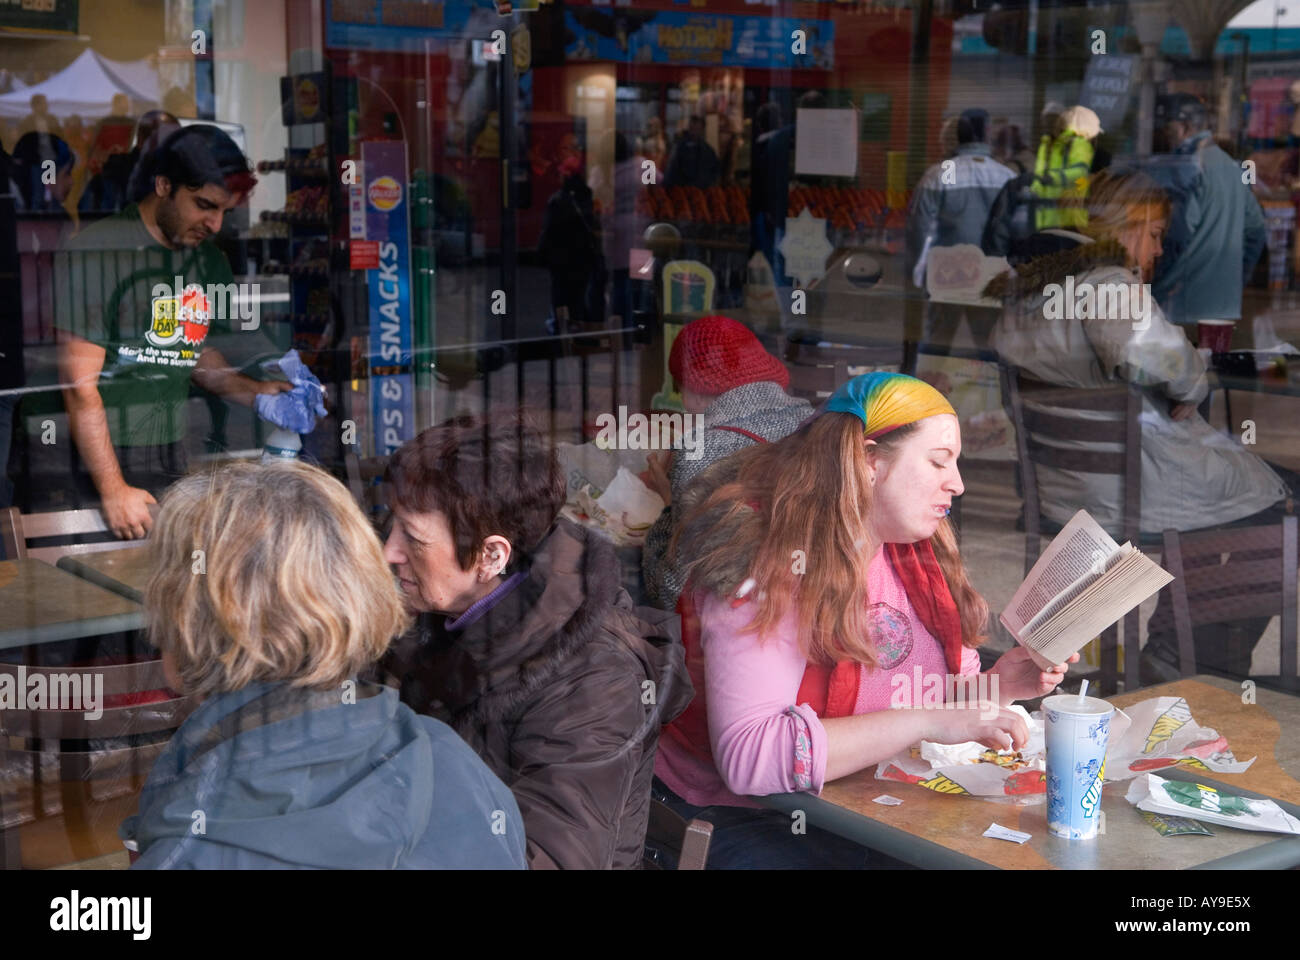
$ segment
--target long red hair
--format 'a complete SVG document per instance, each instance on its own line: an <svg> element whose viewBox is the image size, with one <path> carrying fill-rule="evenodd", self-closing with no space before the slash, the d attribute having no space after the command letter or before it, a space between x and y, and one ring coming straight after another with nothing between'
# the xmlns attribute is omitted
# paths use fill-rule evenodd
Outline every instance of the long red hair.
<svg viewBox="0 0 1300 960"><path fill-rule="evenodd" d="M868 630L867 566L881 544L871 542L872 495L862 421L852 414L830 412L822 414L779 442L753 445L729 457L700 478L697 503L687 503L670 548L684 568L692 586L731 596L744 578L756 581L747 595L756 610L748 629L762 637L779 623L793 602L798 607L800 648L810 662L829 664L850 660L874 668L878 658ZM989 607L968 580L949 521L944 520L930 541L959 612L964 645L974 648L983 642ZM876 454L888 461L917 426L910 423L876 439Z"/></svg>

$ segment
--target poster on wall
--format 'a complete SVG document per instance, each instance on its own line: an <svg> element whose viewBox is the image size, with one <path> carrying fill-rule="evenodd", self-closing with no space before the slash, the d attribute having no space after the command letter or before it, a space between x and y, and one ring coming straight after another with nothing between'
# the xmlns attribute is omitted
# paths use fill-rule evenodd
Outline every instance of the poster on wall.
<svg viewBox="0 0 1300 960"><path fill-rule="evenodd" d="M379 268L367 270L372 433L375 456L388 456L415 434L413 379L411 375L412 333L408 200L406 185L407 158L405 141L363 141L362 148L365 193L366 233L364 240L378 245Z"/></svg>
<svg viewBox="0 0 1300 960"><path fill-rule="evenodd" d="M0 0L0 29L24 30L45 33L77 34L79 30L79 0Z"/></svg>
<svg viewBox="0 0 1300 960"><path fill-rule="evenodd" d="M1086 69L1079 100L1080 104L1093 110L1097 115L1103 130L1115 130L1121 126L1128 109L1139 57L1125 54L1093 55Z"/></svg>
<svg viewBox="0 0 1300 960"><path fill-rule="evenodd" d="M796 113L796 146L795 173L799 174L856 177L858 162L858 112L854 109L813 109L799 108Z"/></svg>
<svg viewBox="0 0 1300 960"><path fill-rule="evenodd" d="M834 24L829 20L660 11L604 11L593 8L568 7L565 11L565 26L573 39L564 47L567 60L603 60L644 63L735 66L760 68L827 69L833 68Z"/></svg>

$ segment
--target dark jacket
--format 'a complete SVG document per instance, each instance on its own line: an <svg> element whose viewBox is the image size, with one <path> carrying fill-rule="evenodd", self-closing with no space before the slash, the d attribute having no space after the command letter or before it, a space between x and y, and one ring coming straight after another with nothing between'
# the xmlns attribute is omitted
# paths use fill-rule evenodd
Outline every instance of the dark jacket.
<svg viewBox="0 0 1300 960"><path fill-rule="evenodd" d="M1172 323L1193 324L1202 319L1241 319L1242 289L1267 243L1266 220L1252 189L1242 183L1242 167L1217 146L1209 132L1203 131L1184 141L1171 155L1153 157L1147 171L1168 191L1173 208L1153 284L1153 292Z"/></svg>
<svg viewBox="0 0 1300 960"><path fill-rule="evenodd" d="M139 814L123 823L121 835L138 843L141 856L135 868L524 868L523 824L512 795L451 730L434 719L415 715L389 688L363 683L355 686L355 702L341 689L313 691L260 683L206 700L189 716L157 759L139 799Z"/></svg>
<svg viewBox="0 0 1300 960"><path fill-rule="evenodd" d="M524 819L529 862L532 867L632 868L640 865L648 819L650 783L659 728L683 711L693 693L684 667L677 616L648 608L634 608L620 584L620 566L613 546L596 533L561 518L537 550L524 580L475 622L456 632L446 630L447 617L425 616L417 633L395 647L388 666L402 681L402 698L416 709L446 718L514 793Z"/></svg>

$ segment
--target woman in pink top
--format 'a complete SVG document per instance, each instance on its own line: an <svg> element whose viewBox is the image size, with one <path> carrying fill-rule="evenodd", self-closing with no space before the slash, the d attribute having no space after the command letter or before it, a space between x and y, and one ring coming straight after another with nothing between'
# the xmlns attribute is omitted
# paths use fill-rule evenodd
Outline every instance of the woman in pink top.
<svg viewBox="0 0 1300 960"><path fill-rule="evenodd" d="M957 466L961 445L958 419L945 398L923 381L897 374L875 373L855 378L835 393L822 413L783 441L752 446L720 463L687 493L674 546L690 580L681 604L687 658L697 695L691 707L663 731L656 763L655 795L685 816L699 816L715 824L710 866L866 866L864 849L818 830L794 835L787 815L758 808L743 797L805 790L819 793L824 783L874 765L923 739L943 743L978 741L995 748L1021 747L1027 739L1025 724L1007 705L1047 694L1063 680L1066 664L1042 672L1019 646L1003 655L978 687L975 680L988 610L964 571L946 515L963 488ZM976 700L975 690L988 690L991 702Z"/></svg>

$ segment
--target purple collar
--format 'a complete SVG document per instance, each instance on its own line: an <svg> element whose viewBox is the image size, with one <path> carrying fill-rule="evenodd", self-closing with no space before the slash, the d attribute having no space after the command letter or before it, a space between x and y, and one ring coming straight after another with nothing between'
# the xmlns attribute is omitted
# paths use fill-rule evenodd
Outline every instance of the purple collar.
<svg viewBox="0 0 1300 960"><path fill-rule="evenodd" d="M455 619L446 623L444 628L448 631L458 631L470 626L477 621L527 577L527 571L518 571L501 583L488 594L471 605L465 612Z"/></svg>

